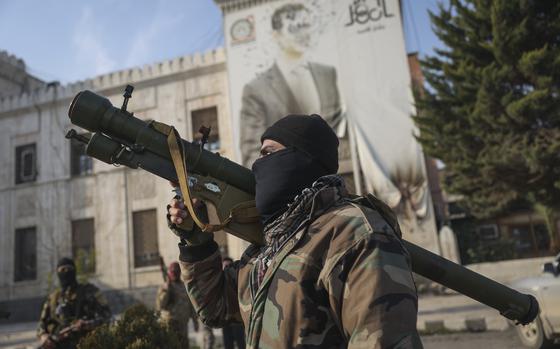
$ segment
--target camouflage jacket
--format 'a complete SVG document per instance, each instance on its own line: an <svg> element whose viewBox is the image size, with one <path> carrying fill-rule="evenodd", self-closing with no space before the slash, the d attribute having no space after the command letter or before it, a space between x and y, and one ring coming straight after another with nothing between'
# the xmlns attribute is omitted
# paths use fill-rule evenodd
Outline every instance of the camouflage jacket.
<svg viewBox="0 0 560 349"><path fill-rule="evenodd" d="M185 285L181 282L171 282L161 285L159 289L156 300L156 310L160 311L160 316L163 321L177 320L187 322L191 318L195 321L197 321L194 311L186 290Z"/></svg>
<svg viewBox="0 0 560 349"><path fill-rule="evenodd" d="M251 245L239 261L222 271L219 251L213 241L203 246L180 246L183 277L192 302L202 321L217 328L231 322L243 322L246 331L247 347L253 348L423 348L416 329L417 311L417 292L411 273L409 256L398 235L377 211L353 202L346 201L339 205L334 205L313 220L307 227L294 234L283 246L272 260L258 289L251 289L251 280L255 272L255 260L261 248ZM314 208L330 204L320 191L313 203Z"/></svg>
<svg viewBox="0 0 560 349"><path fill-rule="evenodd" d="M87 283L85 284L79 284L75 287L70 287L63 291L60 287L49 295L43 306L40 318L37 334L39 338L42 334L57 335L60 331L79 319L88 320L93 320L97 325L109 321L111 317L111 312L104 297L96 286Z"/></svg>

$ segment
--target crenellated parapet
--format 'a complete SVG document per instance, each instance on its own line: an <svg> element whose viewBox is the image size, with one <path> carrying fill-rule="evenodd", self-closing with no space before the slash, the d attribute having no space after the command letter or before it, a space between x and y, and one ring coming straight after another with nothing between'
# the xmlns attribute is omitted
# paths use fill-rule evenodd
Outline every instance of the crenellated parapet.
<svg viewBox="0 0 560 349"><path fill-rule="evenodd" d="M202 53L196 53L192 55L181 56L173 59L146 65L141 68L132 68L100 75L93 78L75 82L64 85L56 85L48 84L30 93L24 93L20 95L0 98L0 113L4 113L10 111L30 107L36 105L47 103L51 103L55 100L71 99L80 91L86 89L94 90L102 93L103 91L121 87L127 84L134 84L176 74L190 71L226 62L225 52L223 48L216 49ZM4 55L9 59L18 58L1 51L0 55Z"/></svg>
<svg viewBox="0 0 560 349"><path fill-rule="evenodd" d="M21 70L25 70L25 65L24 61L16 56L11 54L4 50L0 50L0 62L2 63L6 63L12 66Z"/></svg>
<svg viewBox="0 0 560 349"><path fill-rule="evenodd" d="M232 12L259 5L268 2L277 1L275 0L213 0L221 9L223 13L227 13Z"/></svg>

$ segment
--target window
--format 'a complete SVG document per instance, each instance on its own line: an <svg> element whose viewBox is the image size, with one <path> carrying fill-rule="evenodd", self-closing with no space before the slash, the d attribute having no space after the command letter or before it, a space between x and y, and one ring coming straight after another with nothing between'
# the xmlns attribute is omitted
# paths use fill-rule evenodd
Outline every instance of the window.
<svg viewBox="0 0 560 349"><path fill-rule="evenodd" d="M92 173L92 158L86 155L86 144L77 141L72 139L70 143L71 157L71 176L78 176L90 174Z"/></svg>
<svg viewBox="0 0 560 349"><path fill-rule="evenodd" d="M530 225L519 225L511 228L511 235L514 239L516 243L516 250L521 253L529 252L533 249L532 238L530 229Z"/></svg>
<svg viewBox="0 0 560 349"><path fill-rule="evenodd" d="M549 248L550 243L550 239L546 225L541 223L542 224L534 224L533 229L535 237L535 241L537 248L538 249L542 251L547 251Z"/></svg>
<svg viewBox="0 0 560 349"><path fill-rule="evenodd" d="M157 227L156 210L154 209L133 212L133 229L134 251L134 267L141 267L159 264L159 256L157 234Z"/></svg>
<svg viewBox="0 0 560 349"><path fill-rule="evenodd" d="M477 227L476 229L481 239L486 240L494 240L499 238L500 236L499 230L497 225L495 224L485 224L487 225L482 225Z"/></svg>
<svg viewBox="0 0 560 349"><path fill-rule="evenodd" d="M37 255L36 232L36 227L30 227L28 228L16 229L15 234L14 272L14 281L35 280L37 275Z"/></svg>
<svg viewBox="0 0 560 349"><path fill-rule="evenodd" d="M220 149L219 130L217 108L215 107L206 108L192 111L191 116L192 120L193 140L200 142L202 138L202 135L199 131L201 126L210 127L211 131L207 142L206 149L213 151L217 151Z"/></svg>
<svg viewBox="0 0 560 349"><path fill-rule="evenodd" d="M82 219L78 220L72 221L72 254L75 261L76 265L80 267L81 271L87 273L91 273L95 272L95 255L94 232L94 219Z"/></svg>
<svg viewBox="0 0 560 349"><path fill-rule="evenodd" d="M515 242L515 248L520 257L533 257L549 253L549 244L550 244L547 227L543 223L531 223L529 224L521 224L510 226L510 236Z"/></svg>
<svg viewBox="0 0 560 349"><path fill-rule="evenodd" d="M17 146L15 151L16 153L16 172L15 176L16 184L18 184L35 181L37 172L36 167L36 143L28 144L27 145Z"/></svg>
<svg viewBox="0 0 560 349"><path fill-rule="evenodd" d="M462 208L458 202L448 202L448 208L449 218L451 219L455 219L466 218L467 215L465 210L463 207Z"/></svg>

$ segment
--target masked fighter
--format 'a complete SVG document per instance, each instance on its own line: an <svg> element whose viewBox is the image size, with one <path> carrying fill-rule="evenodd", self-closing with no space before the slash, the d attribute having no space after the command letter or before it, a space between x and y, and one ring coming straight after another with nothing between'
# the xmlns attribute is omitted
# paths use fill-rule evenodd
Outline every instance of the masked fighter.
<svg viewBox="0 0 560 349"><path fill-rule="evenodd" d="M250 245L241 258L222 271L218 247L212 235L196 229L189 231L178 229L176 225L189 218L181 201L174 199L170 204L168 216L172 230L182 239L179 245L183 278L194 306L203 322L211 326L221 326L233 322L243 322L248 348L423 348L416 329L417 307L417 294L410 267L410 258L401 241L400 230L393 215L370 208L362 199L349 196L341 177L336 174L338 167L338 139L327 123L318 115L289 115L279 120L266 130L261 138L261 157L251 166L256 180L256 205L264 224L265 246Z"/></svg>
<svg viewBox="0 0 560 349"><path fill-rule="evenodd" d="M189 319L193 319L195 331L198 331L198 320L190 302L185 286L181 280L181 271L179 263L173 261L169 266L167 272L167 281L159 288L156 300L156 308L160 313L160 320L164 323L173 331L177 334L182 348L189 348L188 323Z"/></svg>
<svg viewBox="0 0 560 349"><path fill-rule="evenodd" d="M104 298L97 287L89 283L81 284L76 280L76 269L74 261L69 258L63 258L58 262L56 271L61 286L49 295L43 306L39 323L38 336L44 349L61 348L75 348L82 337L97 326L110 320L111 312Z"/></svg>

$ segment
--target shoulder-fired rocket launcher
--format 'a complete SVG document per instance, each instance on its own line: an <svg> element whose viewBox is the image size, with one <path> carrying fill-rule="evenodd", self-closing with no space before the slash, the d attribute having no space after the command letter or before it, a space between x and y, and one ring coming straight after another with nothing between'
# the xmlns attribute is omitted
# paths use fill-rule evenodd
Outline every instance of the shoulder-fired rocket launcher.
<svg viewBox="0 0 560 349"><path fill-rule="evenodd" d="M142 121L126 110L128 100L131 96L132 87L127 85L122 108L115 108L108 99L87 90L79 93L70 104L69 115L72 123L92 132L92 136L81 136L71 129L66 137L87 143L86 154L109 164L124 165L131 168L141 168L170 181L177 182L178 178L170 151L168 139L173 127L154 121ZM179 138L178 142L182 149L182 156L188 175L188 184L192 196L209 202L215 206L219 220L227 223L220 228L251 243L262 244L262 228L255 213L254 202L255 180L250 170L203 148L204 142L197 145ZM521 293L441 257L409 242L403 241L411 256L412 268L414 272L470 297L499 311L502 316L521 324L526 324L534 320L540 308L534 296Z"/></svg>

